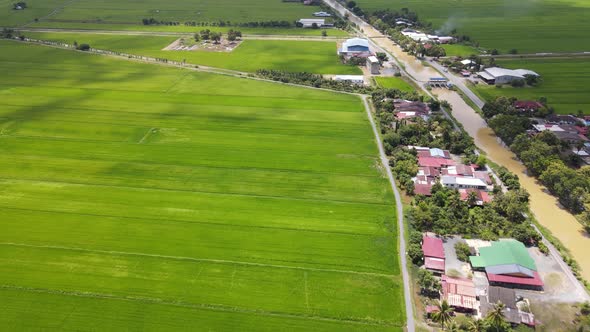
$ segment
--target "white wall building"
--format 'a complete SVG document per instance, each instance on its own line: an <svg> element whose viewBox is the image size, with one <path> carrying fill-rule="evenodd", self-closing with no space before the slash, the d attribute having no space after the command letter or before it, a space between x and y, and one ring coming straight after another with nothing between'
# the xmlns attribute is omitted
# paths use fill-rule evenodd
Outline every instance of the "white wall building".
<svg viewBox="0 0 590 332"><path fill-rule="evenodd" d="M345 81L350 82L356 84L363 84L365 83L363 75L337 75L333 77L333 80L338 81Z"/></svg>
<svg viewBox="0 0 590 332"><path fill-rule="evenodd" d="M367 59L366 66L367 64L367 68L371 74L376 75L378 75L380 72L380 63L377 57L373 56L369 56Z"/></svg>
<svg viewBox="0 0 590 332"><path fill-rule="evenodd" d="M487 184L482 180L478 178L472 178L462 177L443 175L441 178L441 184L449 188L456 189L474 189L487 190Z"/></svg>
<svg viewBox="0 0 590 332"><path fill-rule="evenodd" d="M518 69L514 70L496 67L490 67L492 68L487 68L482 71L477 73L480 78L481 78L489 84L508 84L515 80L524 79L526 75L537 76L541 76L534 71L523 69Z"/></svg>
<svg viewBox="0 0 590 332"><path fill-rule="evenodd" d="M317 27L321 27L325 26L325 19L301 19L296 22L300 23L305 28L312 28L315 23Z"/></svg>

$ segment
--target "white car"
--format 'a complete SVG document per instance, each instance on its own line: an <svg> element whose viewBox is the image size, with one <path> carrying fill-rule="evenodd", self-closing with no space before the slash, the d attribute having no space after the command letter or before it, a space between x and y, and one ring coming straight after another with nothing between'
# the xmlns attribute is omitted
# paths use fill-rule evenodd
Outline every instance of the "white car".
<svg viewBox="0 0 590 332"><path fill-rule="evenodd" d="M330 14L326 12L315 12L313 15L317 17L331 17L331 14Z"/></svg>

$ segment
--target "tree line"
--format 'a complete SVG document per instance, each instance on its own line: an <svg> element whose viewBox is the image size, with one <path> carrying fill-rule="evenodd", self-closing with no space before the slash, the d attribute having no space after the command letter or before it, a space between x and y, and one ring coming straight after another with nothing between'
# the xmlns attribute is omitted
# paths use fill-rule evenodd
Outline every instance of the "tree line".
<svg viewBox="0 0 590 332"><path fill-rule="evenodd" d="M315 87L355 93L361 93L365 94L373 92L375 88L371 86L366 86L344 81L338 81L326 78L319 74L315 74L306 72L291 72L279 70L259 69L261 70L256 71L256 75L263 78L284 83L290 83Z"/></svg>
<svg viewBox="0 0 590 332"><path fill-rule="evenodd" d="M219 43L223 36L221 32L212 31L208 29L204 29L197 33L195 33L193 37L196 42L198 42L201 40L207 41L210 40L215 43ZM242 37L241 31L230 29L227 33L227 41L236 41Z"/></svg>

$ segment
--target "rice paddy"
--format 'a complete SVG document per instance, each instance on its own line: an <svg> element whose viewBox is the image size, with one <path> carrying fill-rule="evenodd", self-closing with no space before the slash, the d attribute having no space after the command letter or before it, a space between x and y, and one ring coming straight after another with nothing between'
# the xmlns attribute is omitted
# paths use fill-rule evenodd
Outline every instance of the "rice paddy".
<svg viewBox="0 0 590 332"><path fill-rule="evenodd" d="M447 33L454 29L460 33L468 35L482 46L490 49L495 48L506 54L510 49L517 49L519 53L552 52L571 52L590 51L590 36L587 32L590 28L590 2L586 0L520 0L516 1L496 0L463 1L449 0L434 1L430 0L357 0L358 6L369 12L379 9L389 8L400 11L403 7L417 12L422 21L431 22L436 29L443 33Z"/></svg>
<svg viewBox="0 0 590 332"><path fill-rule="evenodd" d="M393 194L379 168L376 147L361 101L355 96L119 60L95 55L0 40L0 167L0 302L2 306L1 325L10 330L84 330L96 328L118 330L190 330L195 329L255 331L297 330L342 331L401 331L405 318L399 268Z"/></svg>

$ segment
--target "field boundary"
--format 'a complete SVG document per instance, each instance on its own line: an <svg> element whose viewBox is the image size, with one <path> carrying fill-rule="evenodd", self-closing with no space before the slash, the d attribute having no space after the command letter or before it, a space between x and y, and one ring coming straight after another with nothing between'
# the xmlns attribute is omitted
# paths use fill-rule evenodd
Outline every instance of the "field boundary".
<svg viewBox="0 0 590 332"><path fill-rule="evenodd" d="M379 278L394 279L398 276L394 274L373 273L350 270L329 269L271 264L238 261L217 259L198 258L190 257L162 255L131 252L90 249L76 247L72 247L45 245L35 245L18 243L4 242L0 242L0 246L7 246L42 249L68 251L72 251L88 253L94 253L115 256L149 257L149 258L179 261L200 262L228 265L237 265L270 268L320 272L348 274L359 275Z"/></svg>

